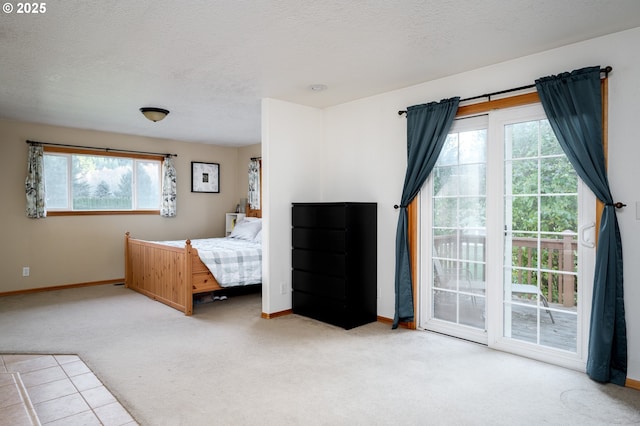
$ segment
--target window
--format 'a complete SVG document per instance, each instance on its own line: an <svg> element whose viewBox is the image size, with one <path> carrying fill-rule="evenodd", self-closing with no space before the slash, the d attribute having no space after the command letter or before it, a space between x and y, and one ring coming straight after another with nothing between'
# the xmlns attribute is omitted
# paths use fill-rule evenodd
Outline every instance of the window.
<svg viewBox="0 0 640 426"><path fill-rule="evenodd" d="M88 150L53 148L46 147L44 157L46 204L48 214L84 214L129 213L136 212L157 214L160 208L161 198L161 183L162 157L146 155L124 154L109 152L104 153Z"/></svg>

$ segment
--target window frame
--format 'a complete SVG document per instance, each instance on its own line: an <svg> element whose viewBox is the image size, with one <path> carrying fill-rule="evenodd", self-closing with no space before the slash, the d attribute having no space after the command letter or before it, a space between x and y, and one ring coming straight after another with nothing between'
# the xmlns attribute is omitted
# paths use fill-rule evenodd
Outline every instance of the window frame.
<svg viewBox="0 0 640 426"><path fill-rule="evenodd" d="M48 153L57 153L71 155L86 155L97 156L118 157L127 158L135 160L148 160L159 161L162 169L165 157L161 155L146 154L126 153L114 151L85 148L74 148L54 146L43 146L45 156ZM142 209L120 210L47 210L47 217L58 216L82 216L105 215L160 215L160 208L156 209ZM162 176L160 182L162 185Z"/></svg>

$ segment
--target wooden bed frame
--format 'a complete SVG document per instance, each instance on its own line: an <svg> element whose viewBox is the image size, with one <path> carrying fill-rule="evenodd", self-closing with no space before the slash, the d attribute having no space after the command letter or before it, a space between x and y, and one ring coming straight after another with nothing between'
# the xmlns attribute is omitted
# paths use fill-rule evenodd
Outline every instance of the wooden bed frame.
<svg viewBox="0 0 640 426"><path fill-rule="evenodd" d="M185 247L181 248L168 246L153 242L131 238L130 233L126 231L125 238L125 286L158 301L183 312L188 316L193 314L193 294L209 292L223 289L216 280L204 263L200 260L197 249L191 246L191 240L186 240ZM246 209L248 217L261 217L261 210Z"/></svg>
<svg viewBox="0 0 640 426"><path fill-rule="evenodd" d="M125 286L140 293L185 313L185 315L193 315L193 295L198 293L209 292L222 289L204 263L200 260L197 250L191 246L191 241L187 240L184 248L173 247L147 241L130 238L130 232L125 233Z"/></svg>

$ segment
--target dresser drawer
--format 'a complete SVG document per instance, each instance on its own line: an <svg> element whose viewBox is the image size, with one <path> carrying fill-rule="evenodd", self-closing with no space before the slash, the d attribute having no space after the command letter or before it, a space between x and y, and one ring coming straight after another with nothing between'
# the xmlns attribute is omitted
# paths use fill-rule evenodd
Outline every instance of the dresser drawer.
<svg viewBox="0 0 640 426"><path fill-rule="evenodd" d="M347 328L348 320L347 308L344 302L329 298L322 297L294 290L292 294L292 299L293 313L305 316L342 327Z"/></svg>
<svg viewBox="0 0 640 426"><path fill-rule="evenodd" d="M340 252L344 252L346 249L346 232L342 230L327 229L292 228L292 246L296 248Z"/></svg>
<svg viewBox="0 0 640 426"><path fill-rule="evenodd" d="M345 205L341 204L315 205L295 204L292 211L292 223L293 227L328 228L345 228L346 224Z"/></svg>
<svg viewBox="0 0 640 426"><path fill-rule="evenodd" d="M292 307L294 313L307 316L348 329L377 320L377 203L349 202L301 202L292 204L292 234L291 238L292 250Z"/></svg>
<svg viewBox="0 0 640 426"><path fill-rule="evenodd" d="M342 278L332 276L315 274L298 270L294 270L292 273L292 289L325 297L330 297L335 299L342 300L346 298L346 284L344 279Z"/></svg>
<svg viewBox="0 0 640 426"><path fill-rule="evenodd" d="M346 272L346 254L298 249L294 248L292 254L292 265L293 269L333 276L343 277Z"/></svg>

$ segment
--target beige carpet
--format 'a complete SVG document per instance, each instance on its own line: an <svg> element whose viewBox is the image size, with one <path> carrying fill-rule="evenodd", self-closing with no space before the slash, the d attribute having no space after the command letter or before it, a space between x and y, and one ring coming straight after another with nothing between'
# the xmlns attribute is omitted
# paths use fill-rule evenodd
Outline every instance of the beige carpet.
<svg viewBox="0 0 640 426"><path fill-rule="evenodd" d="M374 323L348 331L295 315L268 320L260 318L260 295L244 295L197 306L192 318L120 286L111 285L0 298L0 353L48 353L78 354L141 425L438 425L443 424L466 425L563 425L640 424L640 391L595 383L582 373L495 351L482 346L428 332L393 330L386 324Z"/></svg>

